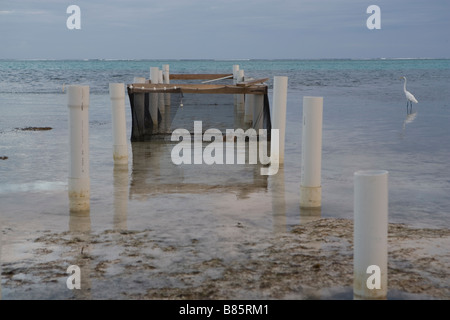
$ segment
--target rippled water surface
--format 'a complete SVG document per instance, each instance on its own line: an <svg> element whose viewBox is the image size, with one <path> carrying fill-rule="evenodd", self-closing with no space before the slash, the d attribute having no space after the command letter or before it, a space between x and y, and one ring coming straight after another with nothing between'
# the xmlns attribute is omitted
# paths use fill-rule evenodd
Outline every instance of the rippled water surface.
<svg viewBox="0 0 450 320"><path fill-rule="evenodd" d="M450 89L450 60L376 60L354 61L349 60L303 61L290 60L274 61L115 61L90 60L86 61L0 61L0 157L8 157L0 162L0 220L2 229L14 228L18 243L38 230L66 231L70 225L67 189L68 167L68 110L63 85L86 84L90 86L90 158L91 204L89 229L102 230L116 227L135 230L150 228L170 239L180 239L193 235L210 239L212 245L220 243L221 235L216 233L216 226L243 224L251 227L253 232L269 232L287 230L308 218L308 211L300 212L299 203L303 96L324 96L322 180L322 217L353 218L353 172L365 169L389 170L389 220L419 227L450 227ZM272 104L272 85L274 76L287 76L289 81L285 153L285 163L276 176L260 176L258 165L173 165L170 154L174 144L162 141L129 143L129 168L114 167L112 156L111 114L108 87L109 82L131 83L134 76L148 76L150 66L159 66L169 63L172 73L230 73L234 64L239 64L248 76L256 78L268 77L270 103ZM419 101L407 115L402 75L408 78L407 87ZM20 260L30 254L25 250L14 251L14 246L9 246L1 252L8 261ZM126 98L127 134L131 134L131 116L129 102ZM46 131L23 131L24 127L52 127Z"/></svg>

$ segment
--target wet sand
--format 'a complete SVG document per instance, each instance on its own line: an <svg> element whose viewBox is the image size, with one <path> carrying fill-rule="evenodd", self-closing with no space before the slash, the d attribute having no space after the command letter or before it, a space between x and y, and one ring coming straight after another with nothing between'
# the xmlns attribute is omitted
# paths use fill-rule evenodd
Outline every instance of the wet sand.
<svg viewBox="0 0 450 320"><path fill-rule="evenodd" d="M323 218L313 219L286 232L254 232L252 227L238 221L233 225L222 225L220 247L206 249L211 244L207 238L187 236L183 241L168 241L167 236L155 230L107 230L96 232L89 230L89 224L83 224L84 217L73 217L70 231L54 233L48 230L38 232L36 237L29 238L27 247L32 249L32 258L3 263L3 293L10 299L344 299L353 299L353 222L347 219ZM388 299L450 299L449 265L450 229L413 228L402 224L389 224ZM66 268L74 264L81 268L81 290L70 291L66 286L67 277ZM5 240L14 230L6 229L3 235Z"/></svg>

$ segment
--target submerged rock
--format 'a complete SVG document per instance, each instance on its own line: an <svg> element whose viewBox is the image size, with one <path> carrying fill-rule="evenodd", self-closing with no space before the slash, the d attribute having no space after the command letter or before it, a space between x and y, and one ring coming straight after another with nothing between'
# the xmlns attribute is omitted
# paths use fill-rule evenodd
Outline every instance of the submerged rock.
<svg viewBox="0 0 450 320"><path fill-rule="evenodd" d="M22 128L16 128L16 130L27 131L43 131L52 130L52 128L50 127L26 127Z"/></svg>

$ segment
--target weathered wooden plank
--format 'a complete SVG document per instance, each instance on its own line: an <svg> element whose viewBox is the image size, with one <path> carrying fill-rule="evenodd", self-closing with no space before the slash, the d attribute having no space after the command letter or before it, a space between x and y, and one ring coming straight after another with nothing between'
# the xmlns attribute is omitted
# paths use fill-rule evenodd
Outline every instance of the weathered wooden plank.
<svg viewBox="0 0 450 320"><path fill-rule="evenodd" d="M177 93L181 92L183 93L206 94L267 94L267 86L258 85L248 86L224 85L198 84L147 84L149 83L141 84L136 84L128 85L128 93Z"/></svg>
<svg viewBox="0 0 450 320"><path fill-rule="evenodd" d="M240 86L249 86L255 84L260 84L268 81L270 79L268 78L264 78L262 79L257 79L249 81L241 82L239 82L235 85Z"/></svg>

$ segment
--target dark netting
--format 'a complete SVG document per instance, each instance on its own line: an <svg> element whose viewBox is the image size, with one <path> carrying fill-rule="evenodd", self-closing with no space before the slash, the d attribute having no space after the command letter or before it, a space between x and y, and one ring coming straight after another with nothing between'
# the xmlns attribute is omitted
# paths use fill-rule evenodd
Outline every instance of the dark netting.
<svg viewBox="0 0 450 320"><path fill-rule="evenodd" d="M129 97L130 101L132 120L131 141L148 141L157 137L163 137L171 132L170 129L172 126L172 121L175 117L180 106L181 94L164 94L168 99L163 99L164 103L164 112L162 113L159 105L159 93L129 93ZM153 121L151 111L151 107L156 101L157 115L157 121ZM164 101L170 101L170 105Z"/></svg>
<svg viewBox="0 0 450 320"><path fill-rule="evenodd" d="M267 94L258 96L261 102L259 107L253 109L253 121L250 123L244 123L244 112L238 112L235 102L235 95L231 94L209 94L157 93L135 93L129 92L129 96L132 116L132 122L131 141L148 141L156 139L170 139L170 136L175 129L187 129L192 135L194 128L194 121L202 121L202 131L212 128L217 129L224 133L228 129L234 129L241 128L245 130L253 126L258 133L258 129L267 129L268 135L270 135L271 124L269 100ZM152 114L157 118L157 122L152 118Z"/></svg>
<svg viewBox="0 0 450 320"><path fill-rule="evenodd" d="M264 117L263 128L266 129L267 129L268 136L270 136L272 126L271 126L270 107L269 99L267 94L265 94L264 97L264 107L263 111Z"/></svg>

